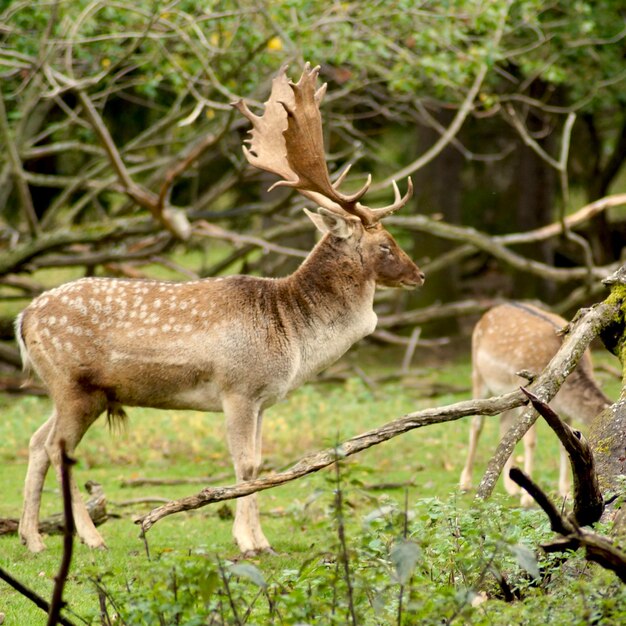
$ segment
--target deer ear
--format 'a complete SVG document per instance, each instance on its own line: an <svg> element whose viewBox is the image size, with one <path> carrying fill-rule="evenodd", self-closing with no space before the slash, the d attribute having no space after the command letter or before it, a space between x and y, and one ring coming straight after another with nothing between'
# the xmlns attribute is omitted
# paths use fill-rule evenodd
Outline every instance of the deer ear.
<svg viewBox="0 0 626 626"><path fill-rule="evenodd" d="M362 223L358 217L350 215L341 215L321 207L318 207L317 213L304 209L306 214L320 232L324 234L329 233L334 236L343 239L349 238L353 233L357 224Z"/></svg>

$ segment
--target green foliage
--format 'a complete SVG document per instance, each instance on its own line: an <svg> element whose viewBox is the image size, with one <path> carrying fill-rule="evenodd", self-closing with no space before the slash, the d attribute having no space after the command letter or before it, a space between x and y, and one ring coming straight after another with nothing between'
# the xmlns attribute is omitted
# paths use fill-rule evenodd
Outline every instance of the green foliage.
<svg viewBox="0 0 626 626"><path fill-rule="evenodd" d="M552 536L544 515L538 511L511 510L497 501L467 509L451 498L419 499L408 511L408 538L402 538L405 512L397 508L361 518L361 528L353 526L349 545L354 608L359 624L397 624L399 600L403 593L402 624L479 624L584 623L592 614L597 624L617 623L626 613L626 592L623 585L603 572L588 570L580 556L571 556L566 565L552 556L538 555L534 547ZM310 555L299 568L275 569L269 558L258 562L225 562L203 548L187 554L165 553L153 563L148 577L128 582L112 581L105 586L121 624L140 626L155 624L343 624L349 623L349 595L339 567L340 550L338 542ZM335 524L331 513L318 523L329 537ZM504 603L500 589L505 584L515 600Z"/></svg>
<svg viewBox="0 0 626 626"><path fill-rule="evenodd" d="M138 494L121 487L120 480L141 476L173 478L222 474L224 484L233 482L221 417L192 412L130 409L127 431L109 433L103 420L90 429L77 451L78 465L73 469L80 485L90 478L103 484L112 518L101 529L110 549L102 554L77 544L65 597L72 610L93 625L101 624L98 587L111 617L119 611L118 625L126 624L177 624L236 623L232 604L243 624L345 624L349 606L335 511L337 481L332 471L325 471L259 494L265 532L279 554L244 562L232 559L237 554L231 538L232 503L171 517L157 524L147 535L152 560L148 560L131 517L149 509L117 506L136 496L178 498L197 490L191 485L146 487ZM537 545L552 537L542 512L517 509L518 499L502 495L480 506L472 496L455 493L466 444L467 421L423 428L341 462L343 512L355 608L360 624L396 624L402 584L402 611L404 624L466 623L495 625L551 623L617 623L624 614L624 592L614 575L584 563L580 554L561 565L557 559L536 553ZM305 386L266 413L264 428L264 458L271 467L282 468L313 450L324 448L418 408L450 403L468 396L469 390L429 397L405 384L389 382L373 391L357 378L341 384ZM1 517L19 517L29 435L42 423L50 409L47 399L1 397L0 401ZM27 554L15 535L0 537L0 565L49 599L62 550L61 537L47 537L48 551L37 555ZM544 488L555 492L558 472L558 444L540 423L536 478ZM9 619L33 626L45 625L44 613L2 585L2 610ZM420 378L425 386L469 382L468 361L422 369ZM381 373L395 371L402 356L386 349L383 355L363 349L354 355L360 367L370 371L374 362ZM487 419L477 461L478 476L496 446L497 422ZM50 475L45 486L42 515L47 516L61 509L55 478ZM504 602L500 580L508 586L514 602ZM612 381L605 391L616 398L620 381ZM405 531L405 497L408 501Z"/></svg>

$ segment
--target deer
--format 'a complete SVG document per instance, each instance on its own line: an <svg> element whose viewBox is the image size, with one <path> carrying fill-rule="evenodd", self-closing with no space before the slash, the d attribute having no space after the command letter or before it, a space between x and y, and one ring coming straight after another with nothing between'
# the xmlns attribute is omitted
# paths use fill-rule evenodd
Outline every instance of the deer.
<svg viewBox="0 0 626 626"><path fill-rule="evenodd" d="M560 348L562 341L560 332L567 324L566 319L530 304L519 302L509 302L494 307L484 314L474 328L472 336L472 392L474 398L486 398L489 394L498 395L513 391L525 382L524 374L530 372L535 375L541 372ZM599 387L594 377L590 351L587 349L576 368L564 382L550 404L563 420L569 423L574 419L587 424L611 402ZM468 492L472 486L472 475L478 441L484 424L484 416L473 416L470 427L467 459L460 477L460 489ZM536 425L532 425L523 439L524 451L524 471L531 476L534 468L534 454L537 442ZM570 477L567 454L561 445L558 489L561 496L566 497L570 488ZM500 417L500 437L504 435L523 411L522 407L505 411ZM505 489L511 496L519 493L519 487L508 476L513 463L512 455L504 466L503 475ZM527 507L533 505L533 498L524 491L521 495L520 505Z"/></svg>
<svg viewBox="0 0 626 626"><path fill-rule="evenodd" d="M142 279L85 277L42 293L16 318L16 334L25 369L35 372L47 388L53 407L52 414L30 439L19 536L32 553L46 549L38 525L43 483L50 465L60 475L62 445L70 456L97 417L105 413L110 420L126 420L126 407L224 412L228 445L238 483L256 478L261 464L263 411L340 358L353 344L374 331L378 319L373 307L376 287L413 289L423 284L425 276L380 222L409 202L413 189L410 177L403 197L393 181L394 201L388 206L372 209L361 202L371 183L371 176L354 194L339 191L347 169L332 183L325 157L320 106L327 85L316 88L320 68L306 64L297 84L288 79L285 65L275 77L262 116L255 115L242 100L232 104L253 124L242 150L249 164L280 177L273 186L289 186L318 205L316 211L303 209L322 236L295 272L279 279L241 275L176 282ZM256 493L237 500L232 537L244 556L273 551L261 527ZM74 479L71 481L72 511L78 536L89 548L107 547L90 518Z"/></svg>

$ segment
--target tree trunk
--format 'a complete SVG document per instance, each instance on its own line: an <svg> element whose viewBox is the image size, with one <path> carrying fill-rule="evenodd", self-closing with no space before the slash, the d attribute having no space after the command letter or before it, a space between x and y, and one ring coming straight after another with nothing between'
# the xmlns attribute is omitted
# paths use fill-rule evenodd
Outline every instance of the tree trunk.
<svg viewBox="0 0 626 626"><path fill-rule="evenodd" d="M600 335L608 350L617 355L622 365L624 375L621 394L619 400L596 417L591 425L588 438L594 454L600 487L608 504L605 510L604 519L615 521L615 534L626 535L626 507L619 508L619 502L626 493L626 484L622 478L626 473L626 264L615 274L605 281L611 285L612 297L621 300L621 313L612 325L605 329Z"/></svg>

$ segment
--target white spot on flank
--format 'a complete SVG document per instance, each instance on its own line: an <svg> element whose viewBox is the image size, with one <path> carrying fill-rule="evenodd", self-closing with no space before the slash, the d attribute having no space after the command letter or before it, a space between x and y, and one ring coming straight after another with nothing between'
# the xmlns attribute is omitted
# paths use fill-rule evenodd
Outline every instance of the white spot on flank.
<svg viewBox="0 0 626 626"><path fill-rule="evenodd" d="M165 324L162 326L162 330L165 332L168 332L171 328L170 324Z"/></svg>

